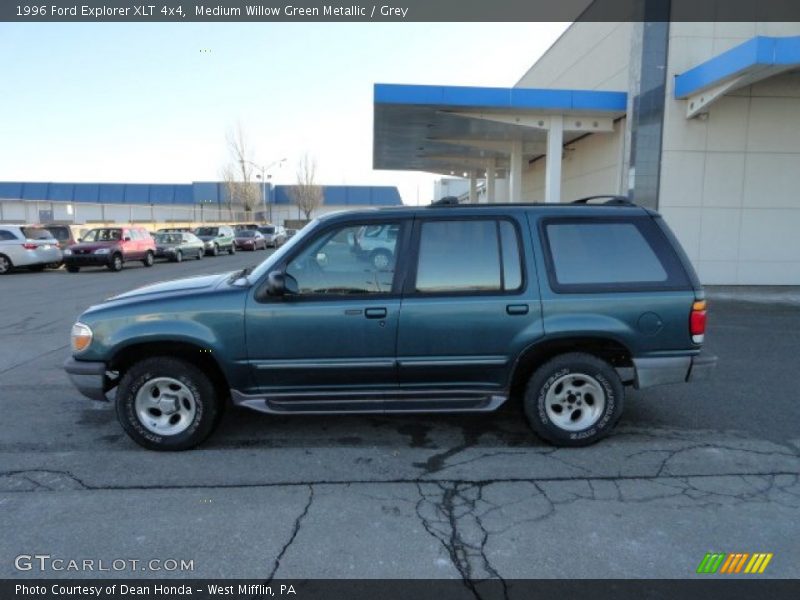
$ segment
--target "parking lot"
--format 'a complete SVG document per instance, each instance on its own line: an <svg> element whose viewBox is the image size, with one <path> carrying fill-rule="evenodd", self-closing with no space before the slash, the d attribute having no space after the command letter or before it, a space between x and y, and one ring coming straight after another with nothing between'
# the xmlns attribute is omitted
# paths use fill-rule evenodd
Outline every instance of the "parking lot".
<svg viewBox="0 0 800 600"><path fill-rule="evenodd" d="M388 578L691 577L706 552L774 552L765 577L800 577L800 407L794 382L800 345L800 306L725 300L712 302L707 348L721 358L714 379L689 386L666 386L628 394L627 409L615 434L593 447L556 450L531 435L516 404L492 415L275 417L244 411L229 411L219 431L197 451L158 454L140 449L122 433L111 405L88 401L75 390L60 366L68 353L69 328L82 309L111 295L157 280L242 268L267 256L260 252L144 268L137 263L116 274L102 269L13 273L0 278L0 577L50 576L91 577L97 572L18 572L14 563L17 555L43 553L66 559L192 560L192 572L111 571L101 575L127 577L233 577L271 579L346 577Z"/></svg>

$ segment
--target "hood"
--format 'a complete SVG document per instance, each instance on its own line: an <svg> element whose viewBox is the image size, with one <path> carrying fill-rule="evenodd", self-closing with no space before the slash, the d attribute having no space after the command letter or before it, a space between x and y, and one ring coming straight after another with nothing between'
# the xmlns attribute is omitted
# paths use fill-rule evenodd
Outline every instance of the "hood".
<svg viewBox="0 0 800 600"><path fill-rule="evenodd" d="M120 241L102 241L100 242L84 242L71 245L68 248L74 252L83 253L88 253L100 248L109 248L118 245Z"/></svg>
<svg viewBox="0 0 800 600"><path fill-rule="evenodd" d="M156 242L156 249L158 250L163 249L174 248L182 244L176 242L170 243L162 243Z"/></svg>
<svg viewBox="0 0 800 600"><path fill-rule="evenodd" d="M197 276L175 280L161 282L137 288L127 292L108 298L108 300L119 300L145 296L166 295L178 294L191 291L195 293L214 289L221 283L230 277L232 273L217 273L217 274Z"/></svg>
<svg viewBox="0 0 800 600"><path fill-rule="evenodd" d="M211 241L216 239L219 237L216 235L198 235L197 237L203 241L205 242L207 241Z"/></svg>

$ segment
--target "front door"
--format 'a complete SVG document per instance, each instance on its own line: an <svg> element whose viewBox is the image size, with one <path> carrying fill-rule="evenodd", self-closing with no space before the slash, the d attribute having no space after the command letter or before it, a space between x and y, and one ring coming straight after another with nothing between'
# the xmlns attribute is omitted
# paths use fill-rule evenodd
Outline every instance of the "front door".
<svg viewBox="0 0 800 600"><path fill-rule="evenodd" d="M542 335L541 306L536 282L531 280L532 249L519 221L505 218L472 216L460 218L430 218L418 220L412 242L416 257L405 288L399 327L398 348L399 383L403 390L411 392L455 390L504 394L515 359L532 340Z"/></svg>
<svg viewBox="0 0 800 600"><path fill-rule="evenodd" d="M251 392L280 400L358 400L375 403L375 409L382 401L384 392L394 391L397 386L395 351L400 304L400 296L394 260L401 250L402 235L381 246L381 260L375 260L377 254L359 249L356 237L366 223L360 223L326 227L289 255L279 267L296 282L297 293L258 302L252 293L248 301L246 320L248 353L256 389ZM405 231L408 225L402 220L371 220L369 226L393 226Z"/></svg>

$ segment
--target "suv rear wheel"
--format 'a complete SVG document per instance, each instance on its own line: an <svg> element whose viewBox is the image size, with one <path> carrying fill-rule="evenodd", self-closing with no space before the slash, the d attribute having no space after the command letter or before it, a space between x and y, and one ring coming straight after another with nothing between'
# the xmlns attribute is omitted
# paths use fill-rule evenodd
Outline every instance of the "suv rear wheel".
<svg viewBox="0 0 800 600"><path fill-rule="evenodd" d="M0 274L6 274L11 270L12 266L10 259L3 255L0 255Z"/></svg>
<svg viewBox="0 0 800 600"><path fill-rule="evenodd" d="M540 437L558 446L583 446L591 444L606 436L620 418L623 408L624 390L621 380L612 366L598 357L584 353L569 353L555 357L536 370L529 380L524 399L524 411L531 427Z"/></svg>
<svg viewBox="0 0 800 600"><path fill-rule="evenodd" d="M154 256L153 252L148 251L145 256L144 260L142 261L145 267L152 267L154 264Z"/></svg>
<svg viewBox="0 0 800 600"><path fill-rule="evenodd" d="M221 410L213 384L203 372L184 360L166 357L152 357L134 364L123 376L116 397L116 412L123 429L137 443L146 448L156 450L184 450L196 446L208 437L218 423Z"/></svg>
<svg viewBox="0 0 800 600"><path fill-rule="evenodd" d="M235 254L236 250L235 244L233 243L232 243L228 251L230 255L231 255Z"/></svg>

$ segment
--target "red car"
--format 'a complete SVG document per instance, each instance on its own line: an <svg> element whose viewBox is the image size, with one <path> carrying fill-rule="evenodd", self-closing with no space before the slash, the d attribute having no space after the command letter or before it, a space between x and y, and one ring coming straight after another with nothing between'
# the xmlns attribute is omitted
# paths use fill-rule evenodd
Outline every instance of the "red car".
<svg viewBox="0 0 800 600"><path fill-rule="evenodd" d="M234 244L238 250L250 250L254 251L260 249L266 250L267 246L266 238L258 230L243 229L236 231L235 235Z"/></svg>
<svg viewBox="0 0 800 600"><path fill-rule="evenodd" d="M122 269L125 262L134 261L141 261L147 267L154 265L155 249L155 241L144 227L130 226L124 227L106 227L89 230L78 242L63 251L63 259L67 270L71 273L76 273L84 266L106 266L109 270L118 271Z"/></svg>

